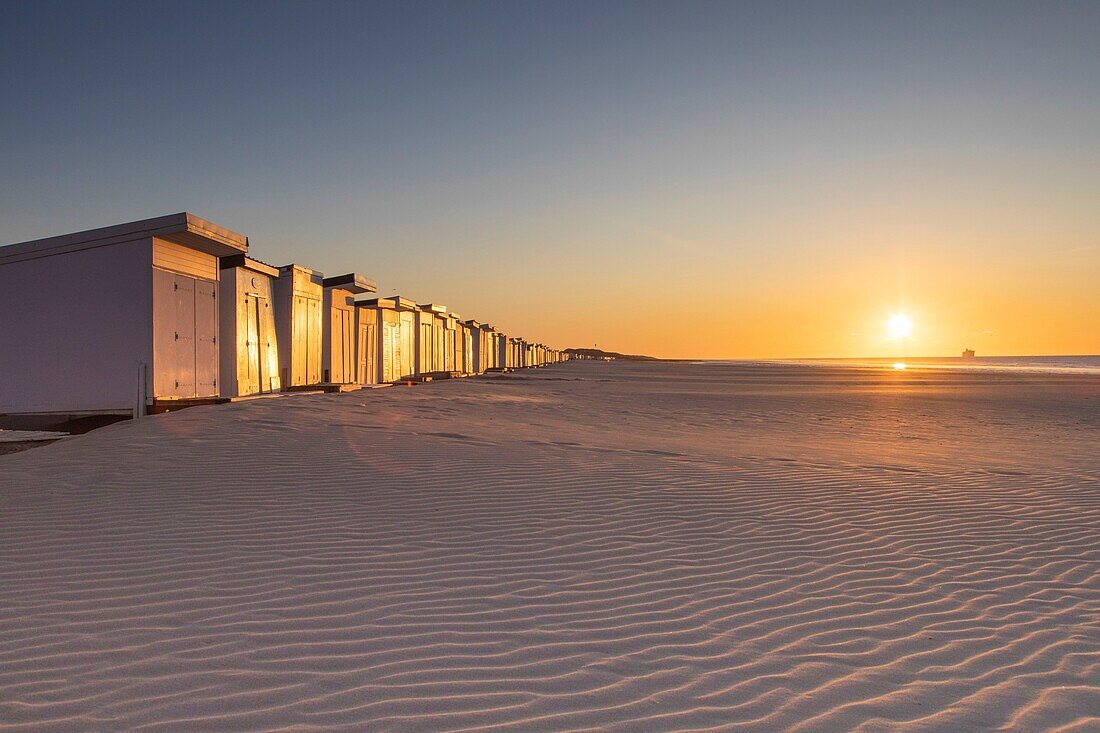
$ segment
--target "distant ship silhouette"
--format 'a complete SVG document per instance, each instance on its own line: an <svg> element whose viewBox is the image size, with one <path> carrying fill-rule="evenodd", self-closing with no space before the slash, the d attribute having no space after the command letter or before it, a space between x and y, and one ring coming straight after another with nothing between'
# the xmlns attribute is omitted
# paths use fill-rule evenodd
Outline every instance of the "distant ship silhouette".
<svg viewBox="0 0 1100 733"><path fill-rule="evenodd" d="M962 359L971 359L975 358L975 351L972 349L965 349L962 353Z"/></svg>

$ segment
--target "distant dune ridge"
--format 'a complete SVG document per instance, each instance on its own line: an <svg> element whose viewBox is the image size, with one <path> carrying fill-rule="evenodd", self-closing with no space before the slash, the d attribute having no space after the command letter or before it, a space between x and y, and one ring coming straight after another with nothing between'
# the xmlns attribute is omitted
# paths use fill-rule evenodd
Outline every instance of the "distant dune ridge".
<svg viewBox="0 0 1100 733"><path fill-rule="evenodd" d="M567 348L565 352L575 356L579 356L591 359L604 359L606 358L620 360L651 361L657 361L656 357L644 355L632 354L626 354L594 348Z"/></svg>
<svg viewBox="0 0 1100 733"><path fill-rule="evenodd" d="M0 460L0 731L700 731L1096 731L1100 726L1100 388L1095 379L956 373L848 372L827 368L578 362L514 376L197 408L123 424Z"/></svg>

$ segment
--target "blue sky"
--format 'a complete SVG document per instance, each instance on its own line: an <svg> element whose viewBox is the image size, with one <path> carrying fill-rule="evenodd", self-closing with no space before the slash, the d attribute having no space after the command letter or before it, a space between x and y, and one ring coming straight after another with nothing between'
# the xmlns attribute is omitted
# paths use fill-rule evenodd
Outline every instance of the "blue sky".
<svg viewBox="0 0 1100 733"><path fill-rule="evenodd" d="M674 335L650 308L658 293L689 292L701 312L733 314L713 355L806 355L875 349L834 341L855 328L850 315L803 333L797 309L786 316L779 341L738 325L776 309L768 293L785 286L815 292L822 271L850 294L847 262L875 264L901 300L934 295L913 288L907 273L924 253L941 268L972 268L977 276L993 257L1007 258L1006 284L1048 251L1083 253L1049 276L1072 294L1083 286L1081 274L1097 266L1100 134L1100 3L8 3L0 11L0 242L13 242L187 209L252 238L254 255L277 264L295 260L333 274L356 269L378 279L383 292L397 291L576 346L596 342L659 353ZM610 297L624 312L591 318L591 310Z"/></svg>

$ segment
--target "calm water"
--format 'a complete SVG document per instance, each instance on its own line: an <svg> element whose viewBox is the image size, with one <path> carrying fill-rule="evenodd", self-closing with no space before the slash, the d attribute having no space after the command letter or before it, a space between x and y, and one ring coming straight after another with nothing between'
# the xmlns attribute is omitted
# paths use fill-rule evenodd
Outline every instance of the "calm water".
<svg viewBox="0 0 1100 733"><path fill-rule="evenodd" d="M702 362L697 363L725 364L744 363L843 367L869 369L894 369L903 364L905 369L931 369L996 370L1047 373L1092 374L1100 375L1100 355L1078 355L1074 356L1062 356L978 357L971 359L955 357L870 358L866 359L800 359Z"/></svg>

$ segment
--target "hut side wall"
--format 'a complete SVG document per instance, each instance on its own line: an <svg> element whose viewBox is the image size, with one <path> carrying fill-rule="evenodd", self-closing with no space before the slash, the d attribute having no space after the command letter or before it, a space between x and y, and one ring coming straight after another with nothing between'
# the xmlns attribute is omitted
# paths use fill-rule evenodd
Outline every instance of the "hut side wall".
<svg viewBox="0 0 1100 733"><path fill-rule="evenodd" d="M350 383L357 381L357 372L356 345L358 338L358 331L356 323L354 295L349 291L338 288L324 288L324 306L322 358L323 382Z"/></svg>
<svg viewBox="0 0 1100 733"><path fill-rule="evenodd" d="M152 395L152 239L145 239L0 265L0 311L5 317L0 333L0 413L109 411L134 409L138 393L138 362L144 363L147 376L146 393Z"/></svg>
<svg viewBox="0 0 1100 733"><path fill-rule="evenodd" d="M275 309L281 381L283 387L317 384L321 379L322 321L322 287L313 282L309 274L301 270L285 270L274 283Z"/></svg>
<svg viewBox="0 0 1100 733"><path fill-rule="evenodd" d="M272 277L240 267L222 269L219 287L220 375L221 396L229 397L280 391L280 384L277 342L274 315Z"/></svg>
<svg viewBox="0 0 1100 733"><path fill-rule="evenodd" d="M357 382L366 385L377 384L380 380L379 362L378 358L380 345L379 313L378 309L356 307L356 326L357 342L356 346L357 366Z"/></svg>

